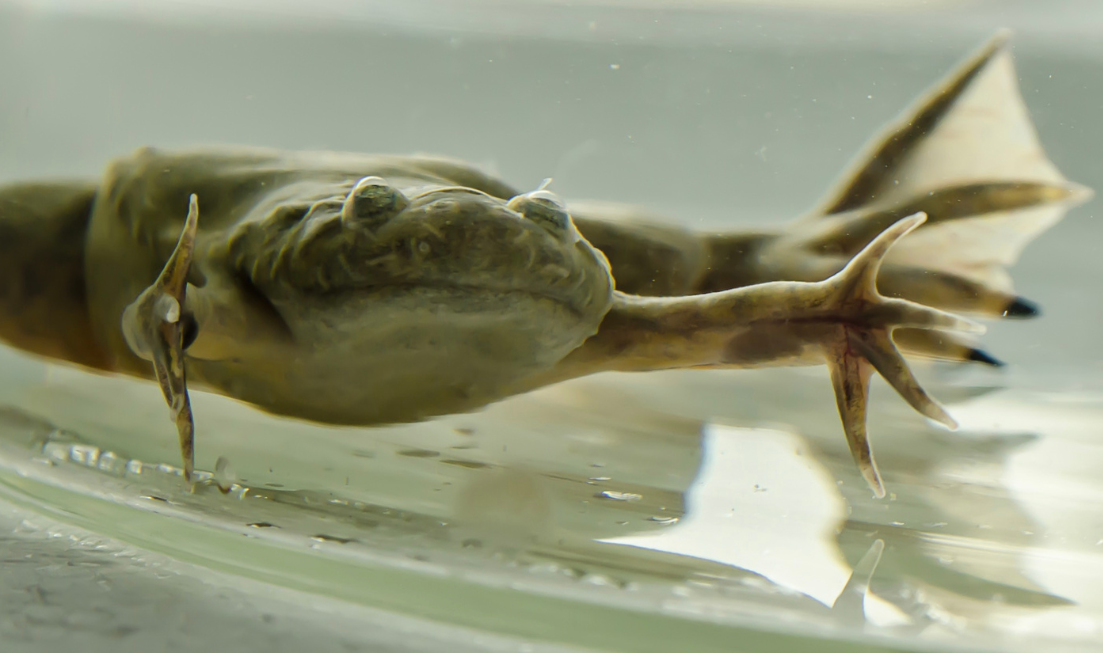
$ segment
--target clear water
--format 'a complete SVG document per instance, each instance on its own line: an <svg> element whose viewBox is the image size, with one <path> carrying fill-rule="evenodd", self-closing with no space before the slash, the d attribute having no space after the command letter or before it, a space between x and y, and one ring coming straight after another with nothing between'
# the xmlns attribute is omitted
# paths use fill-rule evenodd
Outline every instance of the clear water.
<svg viewBox="0 0 1103 653"><path fill-rule="evenodd" d="M1038 321L993 325L985 343L1011 366L1003 371L926 368L923 377L963 426L954 434L926 424L882 384L876 386L870 430L891 497L875 501L849 461L824 369L607 375L562 384L471 414L390 429L334 429L270 417L220 397L194 392L202 483L190 494L180 481L174 433L156 386L90 374L0 350L0 635L29 651L72 640L91 650L147 650L159 633L186 649L215 645L245 650L443 650L544 650L548 646L630 651L1097 650L1103 646L1103 353L1097 333L1102 312L1099 199L1075 211L1028 250L1014 274L1020 290L1047 309ZM791 218L812 204L867 137L1000 25L1019 28L1015 51L1023 91L1052 160L1074 181L1103 190L1103 40L1103 15L1094 3L975 3L953 13L935 3L885 10L776 10L709 2L682 9L426 2L399 5L330 3L309 13L289 2L263 13L244 1L232 11L175 2L146 10L119 0L93 11L64 3L0 5L0 114L4 128L0 175L5 179L96 173L106 159L144 144L232 143L371 151L433 151L487 163L521 187L551 175L563 195L639 202L696 226L761 224ZM84 590L79 568L114 590ZM57 591L43 579L72 575Z"/></svg>

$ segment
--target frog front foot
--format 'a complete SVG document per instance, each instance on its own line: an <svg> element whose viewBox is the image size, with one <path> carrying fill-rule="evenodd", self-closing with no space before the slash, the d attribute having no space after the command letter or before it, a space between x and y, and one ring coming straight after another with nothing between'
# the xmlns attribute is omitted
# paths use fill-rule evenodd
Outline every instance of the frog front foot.
<svg viewBox="0 0 1103 653"><path fill-rule="evenodd" d="M925 214L919 213L896 222L879 234L839 272L825 281L792 291L799 296L808 296L803 302L813 309L809 315L798 309L793 318L779 325L780 332L819 346L828 366L846 438L856 464L876 496L885 497L885 488L876 465L868 438L866 424L870 378L875 369L918 413L951 429L958 426L940 404L927 394L912 373L893 339L896 330L919 335L910 339L909 344L934 358L957 358L943 351L941 343L954 341L944 330L980 333L983 327L958 316L906 300L882 296L878 289L878 278L882 263L890 247L926 220ZM733 351L736 361L743 352Z"/></svg>

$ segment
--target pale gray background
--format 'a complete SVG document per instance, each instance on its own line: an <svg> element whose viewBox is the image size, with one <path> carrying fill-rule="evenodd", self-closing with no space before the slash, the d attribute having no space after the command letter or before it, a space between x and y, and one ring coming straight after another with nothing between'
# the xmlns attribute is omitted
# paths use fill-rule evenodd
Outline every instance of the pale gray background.
<svg viewBox="0 0 1103 653"><path fill-rule="evenodd" d="M785 219L812 204L866 138L998 27L1012 26L1023 90L1051 157L1073 181L1103 189L1103 3L1088 0L1056 2L907 3L918 9L802 12L770 11L716 2L693 10L639 10L546 4L403 0L399 3L364 2L274 3L235 2L233 10L199 3L0 3L0 180L59 175L95 175L105 160L141 145L175 146L215 143L396 152L433 151L492 164L510 181L524 187L551 175L562 195L639 202L665 210L685 223L705 226ZM79 647L83 650L149 650L150 641L118 637L121 629L152 626L184 649L294 651L313 640L316 650L394 650L383 620L356 636L325 641L323 631L354 632L354 621L327 622L310 609L295 623L262 619L276 598L242 600L235 590L199 591L187 583L165 584L153 566L33 534L9 511L0 522L0 633L5 651ZM994 330L987 342L1020 370L1094 384L1103 359L1098 337L1102 306L1098 198L1036 242L1016 272L1021 290L1045 306L1047 319ZM216 625L197 630L187 627L188 614ZM440 648L431 638L402 645ZM175 639L185 632L196 639L186 646Z"/></svg>

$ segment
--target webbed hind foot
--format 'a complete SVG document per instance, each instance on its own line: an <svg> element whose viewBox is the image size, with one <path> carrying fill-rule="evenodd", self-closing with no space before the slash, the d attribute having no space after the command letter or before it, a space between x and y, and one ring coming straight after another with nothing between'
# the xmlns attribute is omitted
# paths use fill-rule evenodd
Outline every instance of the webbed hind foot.
<svg viewBox="0 0 1103 653"><path fill-rule="evenodd" d="M719 234L709 237L706 269L699 290L709 292L773 280L818 281L834 273L883 230L901 218L921 211L929 217L924 226L893 250L878 276L879 289L885 296L903 298L945 310L992 318L1021 318L1037 316L1038 308L1016 294L1009 270L1025 247L1037 236L1058 222L1068 210L1090 199L1092 190L1067 180L1046 155L1021 95L1006 32L999 33L936 85L870 144L815 211L778 232L751 239L742 234ZM907 354L928 355L931 343L921 343L918 352L904 346L897 340ZM961 342L938 348L966 352Z"/></svg>
<svg viewBox="0 0 1103 653"><path fill-rule="evenodd" d="M184 356L185 341L194 335L195 321L184 313L188 277L194 254L198 215L197 197L193 193L189 200L189 210L176 247L155 282L124 310L122 321L122 330L128 344L136 355L152 363L154 372L177 427L186 480L190 483L194 467L194 423L187 389Z"/></svg>

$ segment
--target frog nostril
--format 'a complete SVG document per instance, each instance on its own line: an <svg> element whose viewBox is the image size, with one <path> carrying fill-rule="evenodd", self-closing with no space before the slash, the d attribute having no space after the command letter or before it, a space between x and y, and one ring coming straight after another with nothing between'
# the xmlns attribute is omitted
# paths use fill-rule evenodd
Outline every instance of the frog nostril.
<svg viewBox="0 0 1103 653"><path fill-rule="evenodd" d="M371 176L359 180L344 201L341 213L342 221L348 224L357 224L372 228L377 227L407 207L409 201L403 194L380 177Z"/></svg>

